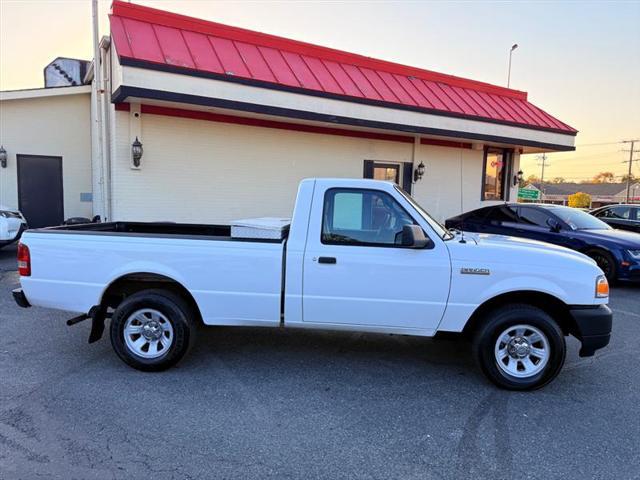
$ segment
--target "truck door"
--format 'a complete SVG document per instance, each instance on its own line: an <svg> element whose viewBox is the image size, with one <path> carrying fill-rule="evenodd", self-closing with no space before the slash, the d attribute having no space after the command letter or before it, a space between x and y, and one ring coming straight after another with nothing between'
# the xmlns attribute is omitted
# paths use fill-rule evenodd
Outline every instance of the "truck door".
<svg viewBox="0 0 640 480"><path fill-rule="evenodd" d="M303 323L370 326L427 330L435 329L442 318L448 296L450 280L450 263L448 249L438 237L428 248L415 249L402 246L402 231L405 224L422 224L410 213L411 209L406 202L386 191L356 188L316 188L314 197L304 258L303 289ZM426 233L431 229L421 225Z"/></svg>

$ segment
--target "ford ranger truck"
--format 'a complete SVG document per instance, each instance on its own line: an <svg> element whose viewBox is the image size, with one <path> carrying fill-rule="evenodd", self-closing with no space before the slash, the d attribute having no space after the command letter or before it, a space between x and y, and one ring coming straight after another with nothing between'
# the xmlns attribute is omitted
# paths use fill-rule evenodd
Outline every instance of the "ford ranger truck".
<svg viewBox="0 0 640 480"><path fill-rule="evenodd" d="M473 355L484 374L498 386L518 391L539 388L558 376L566 357L565 336L572 335L581 342L580 356L590 356L610 342L612 311L607 307L609 287L603 272L585 255L553 245L511 237L448 231L394 183L362 179L306 179L301 182L291 220L265 218L226 225L115 222L26 230L19 245L18 257L21 288L12 292L17 303L24 308L33 305L78 313L67 324L92 319L90 343L100 339L108 318L111 343L117 355L131 367L146 371L166 370L182 359L195 339L198 324L209 325L322 329L431 337L440 332L457 332L473 338Z"/></svg>

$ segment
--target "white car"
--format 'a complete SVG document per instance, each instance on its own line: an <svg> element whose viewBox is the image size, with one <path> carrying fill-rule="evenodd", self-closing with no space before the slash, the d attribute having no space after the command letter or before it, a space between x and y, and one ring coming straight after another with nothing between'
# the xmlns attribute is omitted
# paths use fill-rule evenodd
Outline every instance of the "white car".
<svg viewBox="0 0 640 480"><path fill-rule="evenodd" d="M15 242L20 239L21 234L27 227L27 223L24 217L18 210L9 208L0 204L0 248Z"/></svg>
<svg viewBox="0 0 640 480"><path fill-rule="evenodd" d="M483 372L500 387L517 390L539 388L555 378L566 360L565 335L574 335L582 342L580 356L589 356L609 343L612 321L606 277L591 258L562 247L517 238L447 231L396 185L388 182L345 179L307 179L300 184L292 220L270 218L239 221L229 225L116 222L27 230L17 251L22 288L13 292L19 306L35 305L80 313L69 324L92 318L91 343L100 338L109 316L111 344L120 358L134 368L151 372L168 368L182 359L198 332L197 325L284 327L402 334L430 337L444 331L468 334L474 339L474 354Z"/></svg>

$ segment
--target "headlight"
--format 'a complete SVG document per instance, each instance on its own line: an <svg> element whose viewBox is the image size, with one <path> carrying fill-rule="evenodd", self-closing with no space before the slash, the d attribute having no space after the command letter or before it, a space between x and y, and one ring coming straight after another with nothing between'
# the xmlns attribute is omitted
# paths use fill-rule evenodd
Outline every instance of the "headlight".
<svg viewBox="0 0 640 480"><path fill-rule="evenodd" d="M596 278L595 291L595 298L607 298L609 295L609 285L605 275L601 275Z"/></svg>
<svg viewBox="0 0 640 480"><path fill-rule="evenodd" d="M631 257L637 260L640 260L640 250L629 250L627 251Z"/></svg>

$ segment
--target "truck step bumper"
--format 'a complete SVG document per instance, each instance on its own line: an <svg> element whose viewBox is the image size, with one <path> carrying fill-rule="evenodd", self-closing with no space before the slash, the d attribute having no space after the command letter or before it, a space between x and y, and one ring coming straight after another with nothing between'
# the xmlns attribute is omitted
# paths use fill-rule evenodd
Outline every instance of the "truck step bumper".
<svg viewBox="0 0 640 480"><path fill-rule="evenodd" d="M26 297L22 289L21 288L17 288L12 291L13 298L17 305L18 305L23 308L27 308L31 307L31 306Z"/></svg>
<svg viewBox="0 0 640 480"><path fill-rule="evenodd" d="M594 356L595 351L608 345L610 340L612 325L612 312L607 305L601 305L589 308L579 307L570 309L571 314L575 322L577 330L574 334L580 340L582 345L579 354L582 357Z"/></svg>

